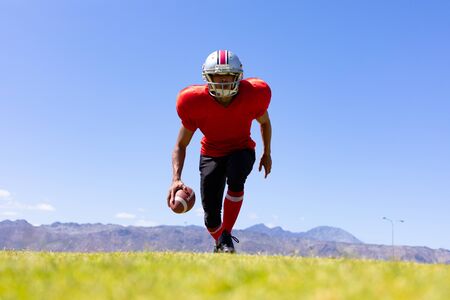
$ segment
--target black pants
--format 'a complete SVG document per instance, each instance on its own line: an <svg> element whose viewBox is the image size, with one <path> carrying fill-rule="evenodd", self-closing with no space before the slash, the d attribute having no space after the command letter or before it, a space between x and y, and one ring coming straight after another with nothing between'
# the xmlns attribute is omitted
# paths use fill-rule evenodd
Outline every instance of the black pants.
<svg viewBox="0 0 450 300"><path fill-rule="evenodd" d="M234 152L228 156L220 157L212 157L201 155L200 160L201 194L203 208L205 212L205 224L207 228L215 228L221 225L221 214L225 184L226 183L230 191L237 192L243 191L245 182L253 167L255 160L255 150L251 149L245 149Z"/></svg>

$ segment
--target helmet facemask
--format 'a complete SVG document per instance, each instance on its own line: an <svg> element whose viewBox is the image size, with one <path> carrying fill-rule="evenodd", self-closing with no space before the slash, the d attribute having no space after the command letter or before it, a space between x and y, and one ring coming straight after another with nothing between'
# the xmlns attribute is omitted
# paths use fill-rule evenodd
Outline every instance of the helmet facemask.
<svg viewBox="0 0 450 300"><path fill-rule="evenodd" d="M204 76L206 83L207 81L209 93L214 97L219 98L232 97L238 93L239 83L243 76L243 73L213 73L219 75L233 75L234 77L233 81L229 82L213 82L211 74L206 73Z"/></svg>

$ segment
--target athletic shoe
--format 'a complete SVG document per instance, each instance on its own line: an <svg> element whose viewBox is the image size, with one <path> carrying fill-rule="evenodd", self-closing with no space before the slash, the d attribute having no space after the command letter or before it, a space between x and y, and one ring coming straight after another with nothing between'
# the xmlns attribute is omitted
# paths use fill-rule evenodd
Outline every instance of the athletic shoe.
<svg viewBox="0 0 450 300"><path fill-rule="evenodd" d="M234 247L233 240L237 243L239 243L239 240L234 236L233 236L225 230L224 230L218 240L214 250L214 253L235 253L235 249Z"/></svg>

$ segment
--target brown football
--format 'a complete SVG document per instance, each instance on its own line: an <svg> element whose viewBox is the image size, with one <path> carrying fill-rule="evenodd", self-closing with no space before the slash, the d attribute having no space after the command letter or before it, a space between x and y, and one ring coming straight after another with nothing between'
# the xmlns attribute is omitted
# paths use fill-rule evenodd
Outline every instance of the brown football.
<svg viewBox="0 0 450 300"><path fill-rule="evenodd" d="M176 192L174 201L170 203L170 208L171 206L172 211L179 214L189 212L187 211L191 210L195 203L195 194L193 190L189 187L186 187L186 191L182 189L181 189Z"/></svg>

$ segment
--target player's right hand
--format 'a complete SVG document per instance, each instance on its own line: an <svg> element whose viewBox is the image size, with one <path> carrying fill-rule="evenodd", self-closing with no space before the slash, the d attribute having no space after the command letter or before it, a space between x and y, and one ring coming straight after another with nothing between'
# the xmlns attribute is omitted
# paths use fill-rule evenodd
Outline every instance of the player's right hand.
<svg viewBox="0 0 450 300"><path fill-rule="evenodd" d="M168 207L170 207L170 203L173 203L174 201L176 192L181 189L186 189L186 187L182 181L180 180L174 180L171 185L169 189L167 199L167 203Z"/></svg>

